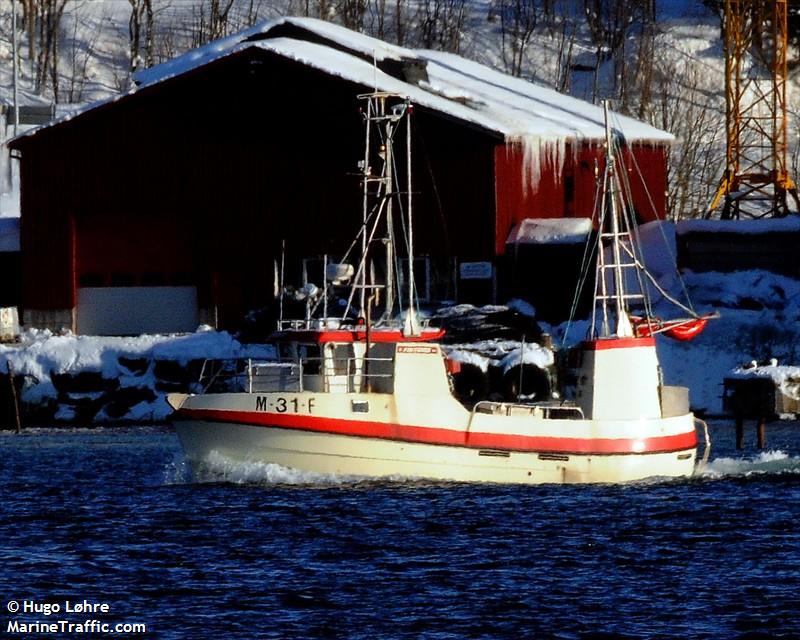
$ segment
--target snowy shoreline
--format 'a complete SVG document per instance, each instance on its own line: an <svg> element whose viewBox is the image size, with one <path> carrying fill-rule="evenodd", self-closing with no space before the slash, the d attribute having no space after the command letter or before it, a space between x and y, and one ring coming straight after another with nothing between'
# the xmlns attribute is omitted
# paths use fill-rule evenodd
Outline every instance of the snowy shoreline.
<svg viewBox="0 0 800 640"><path fill-rule="evenodd" d="M181 391L197 380L201 363L207 359L268 358L274 354L269 346L243 344L227 333L202 328L193 334L168 336L110 337L55 335L48 331L27 330L18 345L0 345L0 371L7 372L10 363L20 390L20 398L25 418L37 424L50 422L83 424L156 423L165 421L172 411L166 401L166 395L173 391Z"/></svg>

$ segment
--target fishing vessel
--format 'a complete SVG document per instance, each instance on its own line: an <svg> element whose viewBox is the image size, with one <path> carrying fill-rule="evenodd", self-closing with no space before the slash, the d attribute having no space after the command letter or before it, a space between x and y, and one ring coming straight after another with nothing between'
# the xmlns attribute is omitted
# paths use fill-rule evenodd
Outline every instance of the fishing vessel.
<svg viewBox="0 0 800 640"><path fill-rule="evenodd" d="M203 393L170 395L176 431L189 461L200 466L214 454L235 461L259 461L319 474L506 483L569 483L626 482L651 477L691 476L695 468L698 441L687 389L662 383L655 345L656 332L697 333L708 319L693 315L683 320L662 322L651 316L645 303L643 316L632 318L631 307L647 299L645 287L636 293L630 289L631 274L642 284L643 261L639 253L633 217L625 208L616 165L615 142L607 126L605 167L598 188L594 307L589 335L580 346L575 399L569 402L554 400L533 403L481 401L468 408L452 395L449 363L439 341L443 332L418 321L411 258L404 284L408 299L396 308L390 267L382 284L374 283L367 258L382 220L387 232L380 244L390 266L396 261L394 227L405 228L408 256L413 256L410 155L412 105L402 96L376 92L362 96L367 144L361 168L364 200L360 238L361 257L357 269L346 262L325 265L325 284L319 298L307 302L306 318L281 322L270 340L276 354L275 360L246 362L205 372ZM403 191L396 187L394 141L405 129L408 170ZM328 290L349 282L344 313L332 319L327 309ZM379 297L383 296L381 316L372 318ZM372 169L372 149L379 148L376 170Z"/></svg>

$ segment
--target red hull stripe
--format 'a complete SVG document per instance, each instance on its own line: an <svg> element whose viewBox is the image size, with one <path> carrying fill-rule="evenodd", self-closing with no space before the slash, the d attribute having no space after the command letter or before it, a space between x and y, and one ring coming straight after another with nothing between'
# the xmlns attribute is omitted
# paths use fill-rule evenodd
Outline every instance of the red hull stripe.
<svg viewBox="0 0 800 640"><path fill-rule="evenodd" d="M646 347L655 346L655 338L651 336L638 338L633 337L627 338L615 338L587 341L583 343L583 349L591 351L637 347Z"/></svg>
<svg viewBox="0 0 800 640"><path fill-rule="evenodd" d="M538 452L552 452L585 454L660 453L692 449L696 447L697 441L694 430L680 434L639 439L631 438L580 438L467 432L437 427L423 427L319 417L306 415L202 409L181 409L177 412L176 419L191 419L269 427L273 427L359 437L367 437L425 444L459 446L472 448Z"/></svg>

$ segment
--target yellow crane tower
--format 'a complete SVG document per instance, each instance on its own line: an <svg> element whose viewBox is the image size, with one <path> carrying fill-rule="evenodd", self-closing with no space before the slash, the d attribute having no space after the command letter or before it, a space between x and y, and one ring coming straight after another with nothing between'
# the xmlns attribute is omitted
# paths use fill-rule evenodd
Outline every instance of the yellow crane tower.
<svg viewBox="0 0 800 640"><path fill-rule="evenodd" d="M725 69L727 140L726 169L707 215L711 216L722 206L720 216L724 219L782 217L788 213L787 196L791 196L800 210L796 186L787 169L787 125L786 102L787 54L787 0L725 0L723 22Z"/></svg>

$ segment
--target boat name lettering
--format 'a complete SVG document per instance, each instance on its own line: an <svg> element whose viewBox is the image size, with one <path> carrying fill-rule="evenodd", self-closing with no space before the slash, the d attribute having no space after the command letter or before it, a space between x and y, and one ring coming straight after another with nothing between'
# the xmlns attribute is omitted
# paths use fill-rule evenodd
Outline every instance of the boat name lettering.
<svg viewBox="0 0 800 640"><path fill-rule="evenodd" d="M277 397L272 400L268 397L264 396L256 396L256 411L262 411L266 412L273 411L279 413L287 413L285 412L298 413L302 412L309 413L313 413L315 402L315 398L311 397L307 398L301 398L295 397L291 398L281 397Z"/></svg>
<svg viewBox="0 0 800 640"><path fill-rule="evenodd" d="M438 353L438 348L433 346L417 346L401 345L397 347L397 353L422 354L433 354Z"/></svg>

